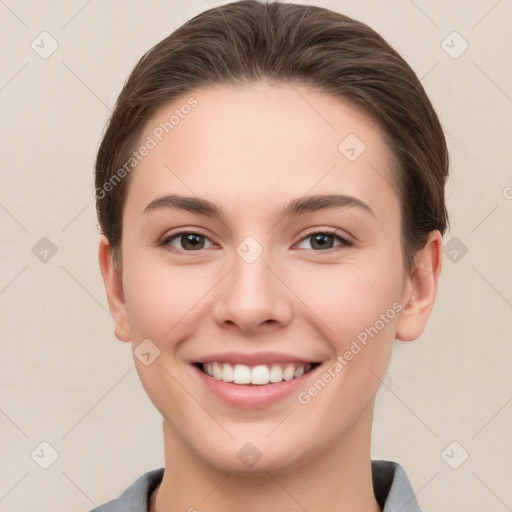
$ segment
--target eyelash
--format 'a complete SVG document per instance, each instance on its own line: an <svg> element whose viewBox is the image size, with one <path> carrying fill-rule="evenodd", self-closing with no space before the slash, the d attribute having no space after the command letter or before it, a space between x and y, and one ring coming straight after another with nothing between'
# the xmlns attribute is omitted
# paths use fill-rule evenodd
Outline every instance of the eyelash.
<svg viewBox="0 0 512 512"><path fill-rule="evenodd" d="M336 230L330 229L311 231L300 239L298 243L302 242L307 239L319 234L332 236L340 241L340 245L324 250L319 250L309 249L317 253L329 253L343 247L353 247L354 242L339 234ZM198 235L207 239L213 244L209 237L198 231L179 231L181 232L174 233L164 238L158 245L164 247L170 251L176 253L192 253L200 251L204 249L192 250L192 251L181 249L177 249L169 245L172 240L188 235Z"/></svg>

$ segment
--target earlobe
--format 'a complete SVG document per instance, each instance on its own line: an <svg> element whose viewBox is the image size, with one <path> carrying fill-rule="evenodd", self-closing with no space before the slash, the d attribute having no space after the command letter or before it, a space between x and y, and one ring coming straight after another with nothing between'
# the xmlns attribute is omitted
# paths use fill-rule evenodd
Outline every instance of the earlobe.
<svg viewBox="0 0 512 512"><path fill-rule="evenodd" d="M424 247L416 255L414 268L405 283L402 301L404 307L399 316L397 323L396 338L405 341L411 341L417 339L423 332L434 305L438 280L442 266L442 234L437 230L431 232Z"/></svg>
<svg viewBox="0 0 512 512"><path fill-rule="evenodd" d="M116 269L113 261L111 249L108 240L104 235L100 235L99 249L98 254L100 268L105 286L110 312L115 322L114 331L116 337L121 341L130 342L131 338L124 295L122 279L122 273Z"/></svg>

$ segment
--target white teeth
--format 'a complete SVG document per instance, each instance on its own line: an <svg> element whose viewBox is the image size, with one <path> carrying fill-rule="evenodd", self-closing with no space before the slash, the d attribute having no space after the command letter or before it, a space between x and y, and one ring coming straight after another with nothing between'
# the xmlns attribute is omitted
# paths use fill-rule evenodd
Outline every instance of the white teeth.
<svg viewBox="0 0 512 512"><path fill-rule="evenodd" d="M263 365L259 365L252 368L251 373L251 383L257 385L264 385L269 383L269 370L267 366Z"/></svg>
<svg viewBox="0 0 512 512"><path fill-rule="evenodd" d="M293 364L290 364L286 366L283 372L283 379L286 381L292 380L294 376L295 368Z"/></svg>
<svg viewBox="0 0 512 512"><path fill-rule="evenodd" d="M291 363L284 365L275 364L270 366L266 365L259 365L252 367L241 364L232 365L227 363L212 362L214 363L204 363L202 367L205 373L216 379L243 385L249 384L258 385L266 385L270 383L278 383L283 381L288 381L300 377L310 370L313 365L309 364L298 366Z"/></svg>
<svg viewBox="0 0 512 512"><path fill-rule="evenodd" d="M251 381L251 371L250 367L241 364L237 364L234 368L234 373L233 375L235 384L249 384Z"/></svg>
<svg viewBox="0 0 512 512"><path fill-rule="evenodd" d="M297 378L301 376L305 373L305 368L306 367L302 366L296 369L294 373L294 378Z"/></svg>
<svg viewBox="0 0 512 512"><path fill-rule="evenodd" d="M214 362L213 365L213 377L216 379L220 380L222 376L222 368L220 364L216 362Z"/></svg>
<svg viewBox="0 0 512 512"><path fill-rule="evenodd" d="M270 382L275 383L281 382L283 379L283 373L281 367L278 365L273 365L270 370L269 379Z"/></svg>
<svg viewBox="0 0 512 512"><path fill-rule="evenodd" d="M226 363L224 363L222 369L222 373L220 377L224 382L233 382L234 378L233 372L233 368L230 364Z"/></svg>

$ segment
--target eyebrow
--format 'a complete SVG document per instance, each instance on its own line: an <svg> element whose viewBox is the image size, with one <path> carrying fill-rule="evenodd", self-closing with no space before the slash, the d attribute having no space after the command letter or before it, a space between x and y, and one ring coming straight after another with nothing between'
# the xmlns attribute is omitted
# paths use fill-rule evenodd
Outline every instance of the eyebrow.
<svg viewBox="0 0 512 512"><path fill-rule="evenodd" d="M318 195L306 196L292 200L280 210L280 217L289 217L322 210L334 208L356 208L368 213L375 217L375 215L371 207L359 199L352 196L337 194L329 194L327 195ZM173 210L182 210L202 215L223 219L224 215L222 209L210 201L196 197L182 196L175 194L170 194L157 198L147 205L143 212L144 215L157 210L175 209Z"/></svg>

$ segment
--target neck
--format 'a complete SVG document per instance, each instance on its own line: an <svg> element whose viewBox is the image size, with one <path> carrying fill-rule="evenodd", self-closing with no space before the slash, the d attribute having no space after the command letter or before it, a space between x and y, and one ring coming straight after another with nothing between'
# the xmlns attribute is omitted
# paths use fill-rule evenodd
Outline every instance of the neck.
<svg viewBox="0 0 512 512"><path fill-rule="evenodd" d="M221 510L225 512L238 512L241 507L247 512L262 512L270 510L285 510L289 512L339 512L343 511L360 512L382 512L373 493L370 450L372 410L366 414L344 439L327 447L323 453L309 460L300 466L284 471L263 471L256 474L243 474L221 471L206 462L180 440L168 423L164 420L165 469L163 479L157 493L152 496L150 512L160 512L174 510L212 512Z"/></svg>

